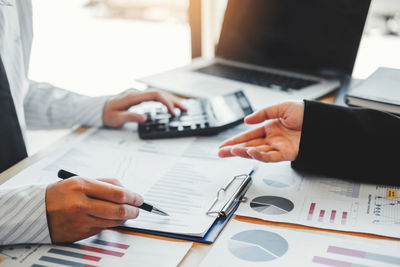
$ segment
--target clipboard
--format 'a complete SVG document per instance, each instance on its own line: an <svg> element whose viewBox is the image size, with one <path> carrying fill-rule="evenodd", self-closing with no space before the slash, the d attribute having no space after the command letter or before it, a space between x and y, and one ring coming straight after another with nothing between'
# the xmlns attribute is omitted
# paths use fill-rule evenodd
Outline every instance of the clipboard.
<svg viewBox="0 0 400 267"><path fill-rule="evenodd" d="M251 176L255 170L253 170L248 174L244 174L235 176L223 187L218 190L215 199L206 213L208 216L217 216L215 221L203 237L170 233L137 228L125 226L118 226L117 229L126 230L135 232L155 235L179 239L208 244L213 243L217 238L234 213L237 209L241 202L245 200L244 196L250 186L251 186L252 180ZM223 193L228 191L230 189L234 192L228 196L226 202L222 204L220 209L214 209L218 203ZM238 185L234 185L236 181ZM232 189L233 185L235 188Z"/></svg>

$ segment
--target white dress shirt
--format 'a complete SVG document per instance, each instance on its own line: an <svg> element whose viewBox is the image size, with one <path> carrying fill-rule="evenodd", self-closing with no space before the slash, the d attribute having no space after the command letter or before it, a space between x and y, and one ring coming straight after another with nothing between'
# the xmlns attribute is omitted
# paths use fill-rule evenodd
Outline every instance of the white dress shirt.
<svg viewBox="0 0 400 267"><path fill-rule="evenodd" d="M98 126L102 125L102 112L105 103L110 97L89 97L73 93L63 89L48 84L31 81L27 77L33 36L32 25L32 5L31 0L0 0L0 52L7 74L13 99L23 134L26 127L34 129L64 128L79 125ZM46 216L45 195L46 185L33 185L12 190L0 187L0 245L23 243L50 243L51 241Z"/></svg>

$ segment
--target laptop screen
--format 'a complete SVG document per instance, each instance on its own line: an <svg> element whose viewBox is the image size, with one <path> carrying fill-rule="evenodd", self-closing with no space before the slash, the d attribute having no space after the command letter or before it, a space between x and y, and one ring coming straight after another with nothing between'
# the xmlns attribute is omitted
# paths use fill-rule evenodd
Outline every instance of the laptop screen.
<svg viewBox="0 0 400 267"><path fill-rule="evenodd" d="M302 72L321 75L335 74L339 75L352 73L353 68L371 0L229 0L217 49L216 55L221 58L268 67Z"/></svg>

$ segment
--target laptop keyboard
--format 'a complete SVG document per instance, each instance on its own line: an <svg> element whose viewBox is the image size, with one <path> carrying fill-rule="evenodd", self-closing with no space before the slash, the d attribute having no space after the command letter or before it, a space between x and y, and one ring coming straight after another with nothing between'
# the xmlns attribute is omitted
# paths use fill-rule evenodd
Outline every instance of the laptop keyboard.
<svg viewBox="0 0 400 267"><path fill-rule="evenodd" d="M317 83L316 81L298 78L291 77L278 74L242 68L219 64L218 63L209 66L198 69L196 71L206 74L212 75L229 79L270 88L274 88L285 91L292 90L299 90Z"/></svg>

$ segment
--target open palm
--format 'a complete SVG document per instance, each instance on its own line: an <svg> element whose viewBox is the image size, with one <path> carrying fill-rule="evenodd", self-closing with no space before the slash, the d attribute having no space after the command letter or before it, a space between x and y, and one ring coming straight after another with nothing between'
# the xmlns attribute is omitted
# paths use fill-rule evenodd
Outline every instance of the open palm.
<svg viewBox="0 0 400 267"><path fill-rule="evenodd" d="M244 121L249 124L256 124L267 120L268 121L265 125L241 134L226 141L220 146L219 157L226 157L237 156L247 158L253 158L260 161L267 162L275 162L288 160L290 161L295 160L298 154L304 110L303 104L295 102L287 102L264 109L249 116Z"/></svg>

